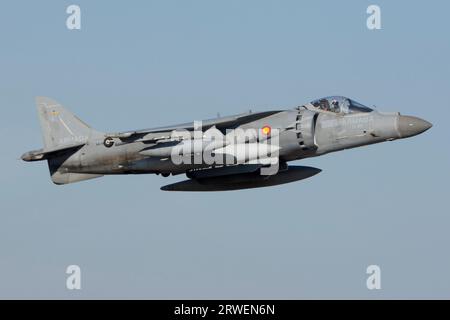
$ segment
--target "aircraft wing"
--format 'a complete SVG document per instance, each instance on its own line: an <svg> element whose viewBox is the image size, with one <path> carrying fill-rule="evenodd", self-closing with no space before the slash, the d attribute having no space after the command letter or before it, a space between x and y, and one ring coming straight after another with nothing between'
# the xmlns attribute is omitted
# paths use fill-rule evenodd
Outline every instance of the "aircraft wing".
<svg viewBox="0 0 450 320"><path fill-rule="evenodd" d="M270 186L288 183L308 178L322 171L318 168L302 166L289 166L283 167L276 175L261 175L260 169L262 165L253 165L245 164L243 165L231 166L219 168L215 168L189 172L187 175L190 179L163 186L160 190L169 191L226 191L244 189L265 187Z"/></svg>
<svg viewBox="0 0 450 320"><path fill-rule="evenodd" d="M204 120L202 122L202 127L203 131L215 126L218 130L222 130L235 128L243 124L248 123L280 112L282 111L265 111L263 112L249 112L237 115ZM190 122L171 126L160 127L140 130L117 133L108 135L112 137L116 137L126 141L133 141L140 139L149 134L165 133L169 133L175 130L183 130L192 131L195 129L194 122ZM156 136L144 140L153 140L157 141L171 135L167 134L160 137Z"/></svg>

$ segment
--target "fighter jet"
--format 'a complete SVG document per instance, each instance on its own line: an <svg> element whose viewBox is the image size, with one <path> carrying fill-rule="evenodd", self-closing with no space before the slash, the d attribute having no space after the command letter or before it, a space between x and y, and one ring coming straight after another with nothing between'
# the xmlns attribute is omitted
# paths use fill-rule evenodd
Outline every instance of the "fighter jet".
<svg viewBox="0 0 450 320"><path fill-rule="evenodd" d="M167 191L223 191L272 186L305 179L321 172L318 168L288 165L288 162L323 155L328 153L372 144L415 136L431 128L432 124L420 118L393 113L379 112L344 96L330 96L313 101L292 109L257 112L248 112L236 115L157 128L110 133L99 132L86 124L56 101L45 97L37 97L36 102L44 143L44 149L27 152L21 157L25 161L47 161L52 181L59 186L108 175L129 174L159 174L165 177L185 174L189 179L160 187Z"/></svg>

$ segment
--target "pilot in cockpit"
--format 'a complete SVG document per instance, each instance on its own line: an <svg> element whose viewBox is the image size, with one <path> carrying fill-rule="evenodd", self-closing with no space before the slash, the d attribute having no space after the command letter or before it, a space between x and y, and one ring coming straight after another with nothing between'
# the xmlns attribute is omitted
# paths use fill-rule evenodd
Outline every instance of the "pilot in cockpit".
<svg viewBox="0 0 450 320"><path fill-rule="evenodd" d="M340 111L339 102L335 99L333 99L331 105L331 111L334 112L339 113Z"/></svg>
<svg viewBox="0 0 450 320"><path fill-rule="evenodd" d="M319 102L319 103L318 107L323 110L327 111L331 111L329 110L331 109L329 103L327 99L321 99Z"/></svg>
<svg viewBox="0 0 450 320"><path fill-rule="evenodd" d="M366 113L375 111L351 99L345 97L339 96L333 96L319 99L310 103L316 108L326 111L330 111L339 114L343 115L348 114L365 112Z"/></svg>

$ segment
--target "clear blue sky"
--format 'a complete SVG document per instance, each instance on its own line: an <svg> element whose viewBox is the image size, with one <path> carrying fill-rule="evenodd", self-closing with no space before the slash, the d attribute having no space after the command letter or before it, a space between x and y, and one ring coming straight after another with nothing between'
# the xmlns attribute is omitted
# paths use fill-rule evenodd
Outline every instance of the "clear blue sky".
<svg viewBox="0 0 450 320"><path fill-rule="evenodd" d="M449 192L450 46L448 14L450 7L449 1L134 1L11 1L2 4L0 12L0 103L2 112L0 131L2 138L0 212L0 297L125 298L450 298L450 231ZM114 131L152 127L246 111L291 108L318 97L336 94L345 95L382 110L422 117L435 125L430 131L414 138L351 150L297 162L323 169L319 175L301 182L269 188L219 193L171 193L159 191L161 185L179 180L148 175L109 177L61 187L51 184L46 163L29 164L17 160L23 152L43 146L33 99L38 95L53 97L100 131ZM82 268L82 291L65 290L66 267L74 263ZM66 7L75 2L82 9L82 30L70 31L65 27ZM369 31L366 27L366 7L374 2L382 9L382 31ZM382 269L382 290L366 290L366 266L377 263Z"/></svg>

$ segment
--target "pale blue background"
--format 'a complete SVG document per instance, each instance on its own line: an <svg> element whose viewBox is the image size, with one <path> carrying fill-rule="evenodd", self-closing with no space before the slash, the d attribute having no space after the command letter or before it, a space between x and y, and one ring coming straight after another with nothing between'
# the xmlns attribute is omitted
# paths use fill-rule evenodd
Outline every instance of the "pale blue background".
<svg viewBox="0 0 450 320"><path fill-rule="evenodd" d="M450 298L449 164L450 74L449 1L141 1L78 1L2 1L0 12L1 197L0 202L0 298L417 298ZM396 111L425 118L435 125L431 130L415 138L356 149L299 162L324 169L319 175L301 182L269 188L219 193L171 193L159 191L161 185L180 180L149 175L109 177L61 187L51 184L46 163L30 164L17 160L23 152L43 146L33 99L37 94L53 97L95 128L110 132L171 124L252 110L291 108L315 98L334 94L346 95L384 111ZM82 269L82 291L76 292L65 290L66 266L77 263ZM366 7L374 2L382 8L382 31L369 31L366 27ZM66 30L66 7L74 2L82 8L82 31ZM369 291L366 287L366 266L377 263L382 269L382 291Z"/></svg>

